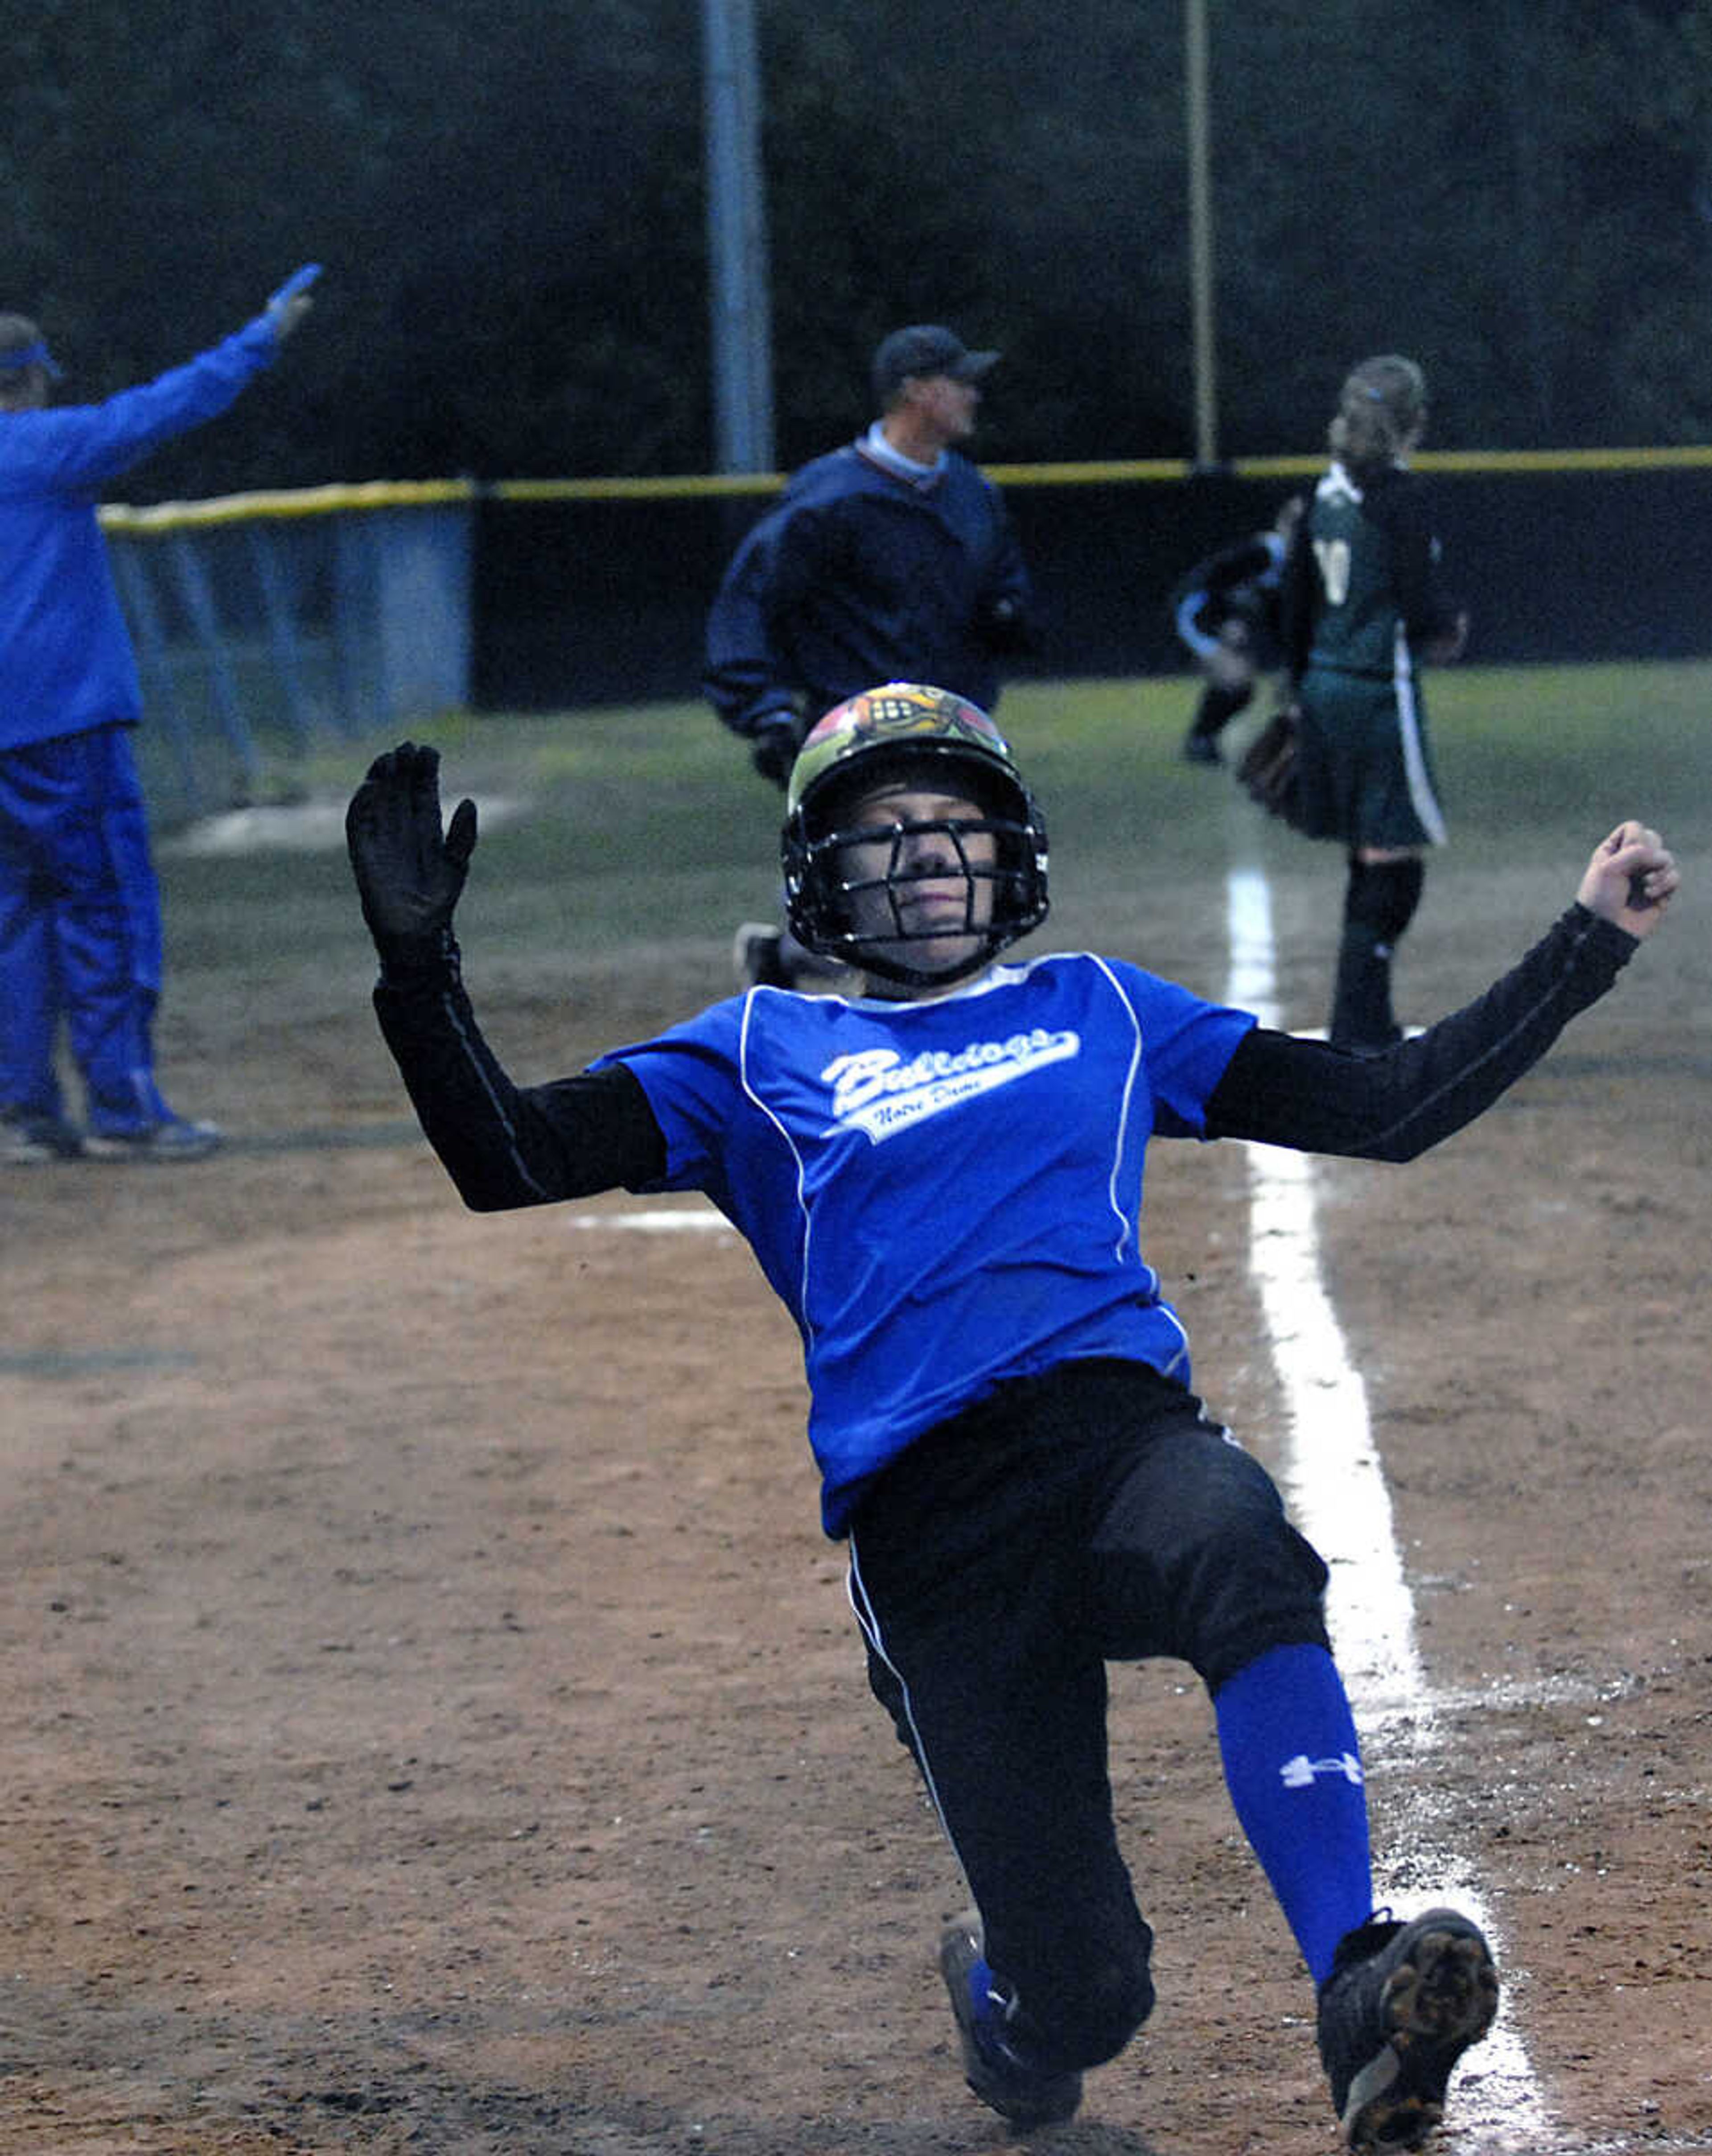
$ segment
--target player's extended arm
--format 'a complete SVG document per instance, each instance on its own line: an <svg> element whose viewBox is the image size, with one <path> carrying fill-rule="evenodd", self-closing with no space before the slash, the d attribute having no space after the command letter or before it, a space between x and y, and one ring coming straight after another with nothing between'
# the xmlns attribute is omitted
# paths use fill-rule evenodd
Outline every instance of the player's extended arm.
<svg viewBox="0 0 1712 2156"><path fill-rule="evenodd" d="M128 470L158 445L215 418L228 409L250 381L273 361L280 343L310 310L309 288L319 274L318 264L300 269L273 295L260 314L218 344L148 382L122 390L98 405L73 405L43 411L20 441L28 445L29 475L36 485L64 490L102 485Z"/></svg>
<svg viewBox="0 0 1712 2156"><path fill-rule="evenodd" d="M300 324L312 307L311 289L321 275L320 264L311 263L300 267L276 290L267 303L264 315L272 327L276 344L284 342Z"/></svg>
<svg viewBox="0 0 1712 2156"><path fill-rule="evenodd" d="M1571 1019L1607 992L1643 938L1653 933L1680 882L1676 863L1655 832L1632 820L1619 826L1595 850L1571 906L1520 962L1482 996L1418 1036L1375 1057L1354 1057L1319 1042L1257 1028L1241 1041L1208 1105L1205 1127L1208 1136L1239 1137L1330 1154L1397 1162L1412 1159L1473 1121L1543 1056Z"/></svg>
<svg viewBox="0 0 1712 2156"><path fill-rule="evenodd" d="M377 1017L423 1130L467 1205L486 1212L650 1184L666 1172L664 1142L639 1081L621 1065L538 1086L517 1087L483 1037L464 986L452 920L476 839L476 808L464 799L443 832L435 750L407 742L376 759L346 810L347 844L364 913L382 964L373 996Z"/></svg>

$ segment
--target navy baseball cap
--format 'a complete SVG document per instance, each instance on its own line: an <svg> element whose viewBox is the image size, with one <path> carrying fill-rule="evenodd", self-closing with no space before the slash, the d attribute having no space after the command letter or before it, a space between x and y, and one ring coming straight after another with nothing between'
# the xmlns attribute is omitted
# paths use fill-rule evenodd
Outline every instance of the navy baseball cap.
<svg viewBox="0 0 1712 2156"><path fill-rule="evenodd" d="M978 382L1002 356L997 350L970 351L950 329L939 325L914 325L893 331L879 346L873 360L873 382L876 404L885 407L906 377L945 375L962 382Z"/></svg>

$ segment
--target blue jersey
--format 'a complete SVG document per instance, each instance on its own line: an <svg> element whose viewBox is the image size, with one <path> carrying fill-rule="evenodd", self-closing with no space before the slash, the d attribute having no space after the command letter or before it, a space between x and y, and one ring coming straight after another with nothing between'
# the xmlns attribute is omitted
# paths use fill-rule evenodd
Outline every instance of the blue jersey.
<svg viewBox="0 0 1712 2156"><path fill-rule="evenodd" d="M994 1387L1073 1358L1109 1356L1140 1361L1187 1382L1187 1339L1138 1242L1146 1147L1151 1135L1201 1136L1207 1101L1253 1019L1118 961L1072 953L994 969L964 990L918 1004L807 996L763 988L720 1004L653 1040L612 1052L641 1082L666 1143L667 1171L653 1188L704 1191L744 1235L801 1332L812 1401L809 1424L828 1532L840 1533L863 1483L922 1433Z"/></svg>

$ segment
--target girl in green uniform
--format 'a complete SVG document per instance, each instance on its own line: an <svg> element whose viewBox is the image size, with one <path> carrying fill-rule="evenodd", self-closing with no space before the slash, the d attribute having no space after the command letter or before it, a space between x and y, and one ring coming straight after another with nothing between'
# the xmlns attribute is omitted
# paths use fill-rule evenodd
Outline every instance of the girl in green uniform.
<svg viewBox="0 0 1712 2156"><path fill-rule="evenodd" d="M1434 783L1418 675L1420 660L1453 660L1465 644L1468 618L1447 598L1438 579L1438 549L1420 483L1407 465L1425 429L1425 383L1420 367L1397 355L1366 359L1347 376L1328 435L1331 459L1300 521L1284 571L1282 606L1287 662L1299 732L1299 808L1293 819L1309 836L1339 841L1346 850L1348 865L1342 931L1330 1024L1331 1043L1356 1053L1377 1053L1401 1037L1392 1004L1392 955L1420 902L1426 848L1443 843L1446 829Z"/></svg>

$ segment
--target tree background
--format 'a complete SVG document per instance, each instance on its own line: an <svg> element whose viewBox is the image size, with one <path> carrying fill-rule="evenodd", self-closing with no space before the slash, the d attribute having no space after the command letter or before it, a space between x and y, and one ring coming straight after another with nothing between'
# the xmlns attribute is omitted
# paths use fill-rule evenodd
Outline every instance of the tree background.
<svg viewBox="0 0 1712 2156"><path fill-rule="evenodd" d="M367 0L361 11L305 0L250 11L197 0L6 0L8 69L0 95L5 271L0 303L40 320L68 372L62 394L91 400L165 368L242 322L299 261L325 264L317 313L266 394L151 460L132 498L382 477L692 473L712 464L699 0ZM1315 453L1346 365L1371 350L1403 349L1428 368L1437 446L1513 449L1712 440L1712 0L1318 0L1312 9L1216 0L1210 6L1221 450L1228 455ZM982 14L934 0L760 0L779 459L794 465L864 422L869 351L899 321L934 318L1004 350L980 438L987 459L1187 457L1192 451L1181 10L1177 0L1017 0Z"/></svg>

